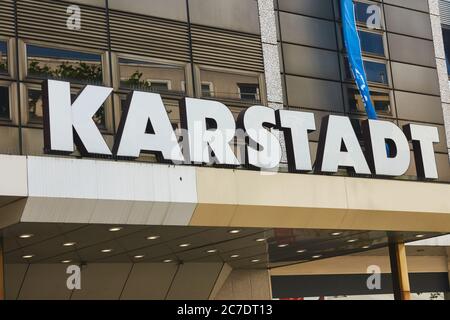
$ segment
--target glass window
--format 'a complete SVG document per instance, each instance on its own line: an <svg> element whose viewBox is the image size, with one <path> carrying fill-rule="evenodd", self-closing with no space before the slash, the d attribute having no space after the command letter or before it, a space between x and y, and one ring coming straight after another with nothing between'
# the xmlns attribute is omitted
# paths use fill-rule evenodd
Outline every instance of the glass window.
<svg viewBox="0 0 450 320"><path fill-rule="evenodd" d="M185 95L185 68L181 65L174 65L134 60L122 58L119 58L120 88L143 90L167 94L183 96Z"/></svg>
<svg viewBox="0 0 450 320"><path fill-rule="evenodd" d="M33 88L28 88L28 114L29 118L28 119L30 123L40 124L43 123L43 104L42 93L40 88L32 89Z"/></svg>
<svg viewBox="0 0 450 320"><path fill-rule="evenodd" d="M8 71L8 56L7 43L4 41L0 41L0 72L3 73L7 73Z"/></svg>
<svg viewBox="0 0 450 320"><path fill-rule="evenodd" d="M389 79L387 73L387 68L386 63L382 62L378 62L369 60L364 60L364 65L366 73L367 79L370 82L386 85L390 84L389 83ZM354 80L350 69L349 63L347 58L345 58L345 62L346 78L348 80Z"/></svg>
<svg viewBox="0 0 450 320"><path fill-rule="evenodd" d="M364 54L365 53L372 54L385 57L385 54L383 36L382 34L370 32L362 31L361 30L358 32L360 38L361 48Z"/></svg>
<svg viewBox="0 0 450 320"><path fill-rule="evenodd" d="M387 85L388 83L387 71L386 64L384 63L375 62L371 61L364 61L364 65L367 76L368 81L370 82L374 82Z"/></svg>
<svg viewBox="0 0 450 320"><path fill-rule="evenodd" d="M42 90L40 86L33 86L35 85L27 87L28 105L28 122L31 124L43 124L43 101ZM94 116L93 119L96 124L101 130L106 128L105 108L103 105L97 112ZM71 96L73 103L76 98L78 93L79 93L80 89L72 89Z"/></svg>
<svg viewBox="0 0 450 320"><path fill-rule="evenodd" d="M202 82L201 86L202 96L203 97L208 97L206 98L213 97L213 93L214 89L213 88L213 84L208 82Z"/></svg>
<svg viewBox="0 0 450 320"><path fill-rule="evenodd" d="M169 80L166 81L162 80L163 81L157 80L148 80L148 83L151 91L162 92L166 92L170 90L171 86L171 81Z"/></svg>
<svg viewBox="0 0 450 320"><path fill-rule="evenodd" d="M390 94L387 92L373 91L373 89L370 93L371 95L371 99L377 113L383 113L387 114L391 112ZM347 92L349 109L352 112L364 112L365 109L363 101L358 89L354 88L348 88Z"/></svg>
<svg viewBox="0 0 450 320"><path fill-rule="evenodd" d="M61 79L73 82L96 84L100 84L103 82L102 61L102 56L99 54L95 54L76 51L67 50L44 47L32 45L27 45L28 77Z"/></svg>
<svg viewBox="0 0 450 320"><path fill-rule="evenodd" d="M10 118L10 107L9 92L9 88L7 87L2 87L4 86L0 87L0 119L3 120L9 120Z"/></svg>
<svg viewBox="0 0 450 320"><path fill-rule="evenodd" d="M444 28L443 29L443 37L444 43L445 53L447 64L447 71L450 76L450 29Z"/></svg>
<svg viewBox="0 0 450 320"><path fill-rule="evenodd" d="M259 97L259 86L256 84L238 84L240 95L241 100L242 100L250 102L256 102L260 100Z"/></svg>
<svg viewBox="0 0 450 320"><path fill-rule="evenodd" d="M260 94L259 81L259 77L255 75L251 75L243 73L242 74L223 71L207 70L202 69L200 72L202 87L201 93L203 98L213 97L220 100L230 100L235 102L252 103L259 103L261 99Z"/></svg>

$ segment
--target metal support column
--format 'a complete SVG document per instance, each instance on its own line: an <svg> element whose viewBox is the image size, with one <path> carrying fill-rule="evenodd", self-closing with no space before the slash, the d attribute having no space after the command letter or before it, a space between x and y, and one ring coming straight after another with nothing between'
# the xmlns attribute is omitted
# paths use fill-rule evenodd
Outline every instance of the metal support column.
<svg viewBox="0 0 450 320"><path fill-rule="evenodd" d="M389 244L389 251L392 277L393 285L394 296L396 300L410 300L410 287L406 255L406 251L404 243L393 242Z"/></svg>

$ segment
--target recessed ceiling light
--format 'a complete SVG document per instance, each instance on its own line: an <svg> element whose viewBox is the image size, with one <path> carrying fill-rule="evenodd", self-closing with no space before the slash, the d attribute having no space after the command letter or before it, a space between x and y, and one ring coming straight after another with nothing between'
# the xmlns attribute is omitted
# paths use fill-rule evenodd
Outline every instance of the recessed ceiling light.
<svg viewBox="0 0 450 320"><path fill-rule="evenodd" d="M219 251L216 249L210 249L212 250L207 250L207 253L215 253Z"/></svg>
<svg viewBox="0 0 450 320"><path fill-rule="evenodd" d="M61 263L66 264L67 264L72 262L72 260L64 260L62 261L61 262Z"/></svg>
<svg viewBox="0 0 450 320"><path fill-rule="evenodd" d="M264 242L267 240L264 238L259 238L254 241L258 242Z"/></svg>
<svg viewBox="0 0 450 320"><path fill-rule="evenodd" d="M237 234L241 232L241 230L237 229L233 230L230 230L229 233L232 234Z"/></svg>
<svg viewBox="0 0 450 320"><path fill-rule="evenodd" d="M104 249L100 251L103 253L109 253L113 251L113 249Z"/></svg>
<svg viewBox="0 0 450 320"><path fill-rule="evenodd" d="M34 257L34 255L32 254L28 254L30 255L25 255L21 257L24 259L30 259Z"/></svg>
<svg viewBox="0 0 450 320"><path fill-rule="evenodd" d="M258 259L254 259L250 261L253 263L257 263L261 261Z"/></svg>
<svg viewBox="0 0 450 320"><path fill-rule="evenodd" d="M303 253L307 251L304 249L300 249L302 250L297 250L297 253Z"/></svg>
<svg viewBox="0 0 450 320"><path fill-rule="evenodd" d="M353 243L358 241L358 239L351 239L346 241L349 243Z"/></svg>
<svg viewBox="0 0 450 320"><path fill-rule="evenodd" d="M134 258L137 259L141 259L145 257L145 255L135 255Z"/></svg>
<svg viewBox="0 0 450 320"><path fill-rule="evenodd" d="M63 246L66 247L70 247L76 245L76 242L66 242L68 243L63 243Z"/></svg>
<svg viewBox="0 0 450 320"><path fill-rule="evenodd" d="M163 260L164 263L169 263L173 262L173 260L169 259Z"/></svg>
<svg viewBox="0 0 450 320"><path fill-rule="evenodd" d="M23 234L19 236L19 238L24 239L28 239L34 236L33 234Z"/></svg>
<svg viewBox="0 0 450 320"><path fill-rule="evenodd" d="M160 236L159 236L153 235L155 236L149 236L148 235L147 240L156 240L160 238Z"/></svg>
<svg viewBox="0 0 450 320"><path fill-rule="evenodd" d="M111 232L117 232L122 230L124 228L120 227L113 227L108 230Z"/></svg>
<svg viewBox="0 0 450 320"><path fill-rule="evenodd" d="M289 246L289 244L279 244L278 247L280 248L284 248Z"/></svg>
<svg viewBox="0 0 450 320"><path fill-rule="evenodd" d="M315 255L311 258L316 259L317 259L322 257L322 255Z"/></svg>
<svg viewBox="0 0 450 320"><path fill-rule="evenodd" d="M342 232L335 232L331 234L333 236L337 236L342 235Z"/></svg>
<svg viewBox="0 0 450 320"><path fill-rule="evenodd" d="M179 247L183 248L188 247L192 244L188 243L183 243L185 244L180 244Z"/></svg>
<svg viewBox="0 0 450 320"><path fill-rule="evenodd" d="M229 256L232 258L237 258L240 256L238 254L234 254L234 255Z"/></svg>
<svg viewBox="0 0 450 320"><path fill-rule="evenodd" d="M423 238L426 236L422 234L418 234L417 236L416 234L416 238Z"/></svg>

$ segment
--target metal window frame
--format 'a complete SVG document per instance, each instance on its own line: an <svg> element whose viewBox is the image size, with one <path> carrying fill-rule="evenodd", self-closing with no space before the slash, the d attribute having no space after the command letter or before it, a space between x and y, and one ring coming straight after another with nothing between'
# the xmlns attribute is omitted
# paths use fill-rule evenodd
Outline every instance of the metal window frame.
<svg viewBox="0 0 450 320"><path fill-rule="evenodd" d="M26 40L19 38L19 53L20 73L19 78L22 83L20 84L21 105L22 123L34 127L42 127L42 124L34 123L30 122L29 116L28 95L28 88L35 88L41 85L42 81L41 79L33 79L28 76L28 62L27 45L33 45L48 48L58 49L79 52L99 55L101 60L102 76L102 85L109 86L109 71L108 52L100 50L82 48L60 44L49 43L44 41ZM104 104L105 112L105 127L99 129L104 133L112 133L114 130L113 122L112 99L110 96ZM81 89L87 84L79 83L71 83L72 90Z"/></svg>

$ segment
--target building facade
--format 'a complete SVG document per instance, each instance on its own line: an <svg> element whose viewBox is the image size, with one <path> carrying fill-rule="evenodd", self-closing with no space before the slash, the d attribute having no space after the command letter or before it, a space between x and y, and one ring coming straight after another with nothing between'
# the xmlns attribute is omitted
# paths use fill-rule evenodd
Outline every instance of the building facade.
<svg viewBox="0 0 450 320"><path fill-rule="evenodd" d="M244 166L233 167L160 163L155 155L142 152L137 159L123 159L113 156L86 156L80 148L69 154L49 154L44 137L48 94L44 87L47 79L69 82L72 104L87 86L110 87L112 91L92 119L111 150L121 131L122 114L128 109L128 96L134 91L159 94L178 138L183 141L182 131L185 97L225 103L237 121L241 112L256 105L314 114L316 130L308 135L312 163L316 166L326 117L335 116L348 118L364 152L369 148L364 136L365 105L351 74L343 37L339 0L135 0L126 2L117 0L0 0L0 227L2 235L0 279L3 285L0 297L14 299L257 299L402 293L449 292L449 242L445 238L439 243L431 241L405 248L404 244L450 233L450 85L446 58L450 51L450 6L447 1L427 0L354 1L357 27L373 104L380 120L400 126L412 124L436 128L440 139L433 146L438 179L423 179L411 143L409 168L401 176L358 175L342 168L334 174L292 173L289 167L289 146L280 130L271 129L283 145L283 157L278 167L267 172ZM370 266L378 266L382 285L379 290L366 287ZM235 138L232 145L236 155L248 153L246 142ZM80 271L81 288L70 286L71 266Z"/></svg>

